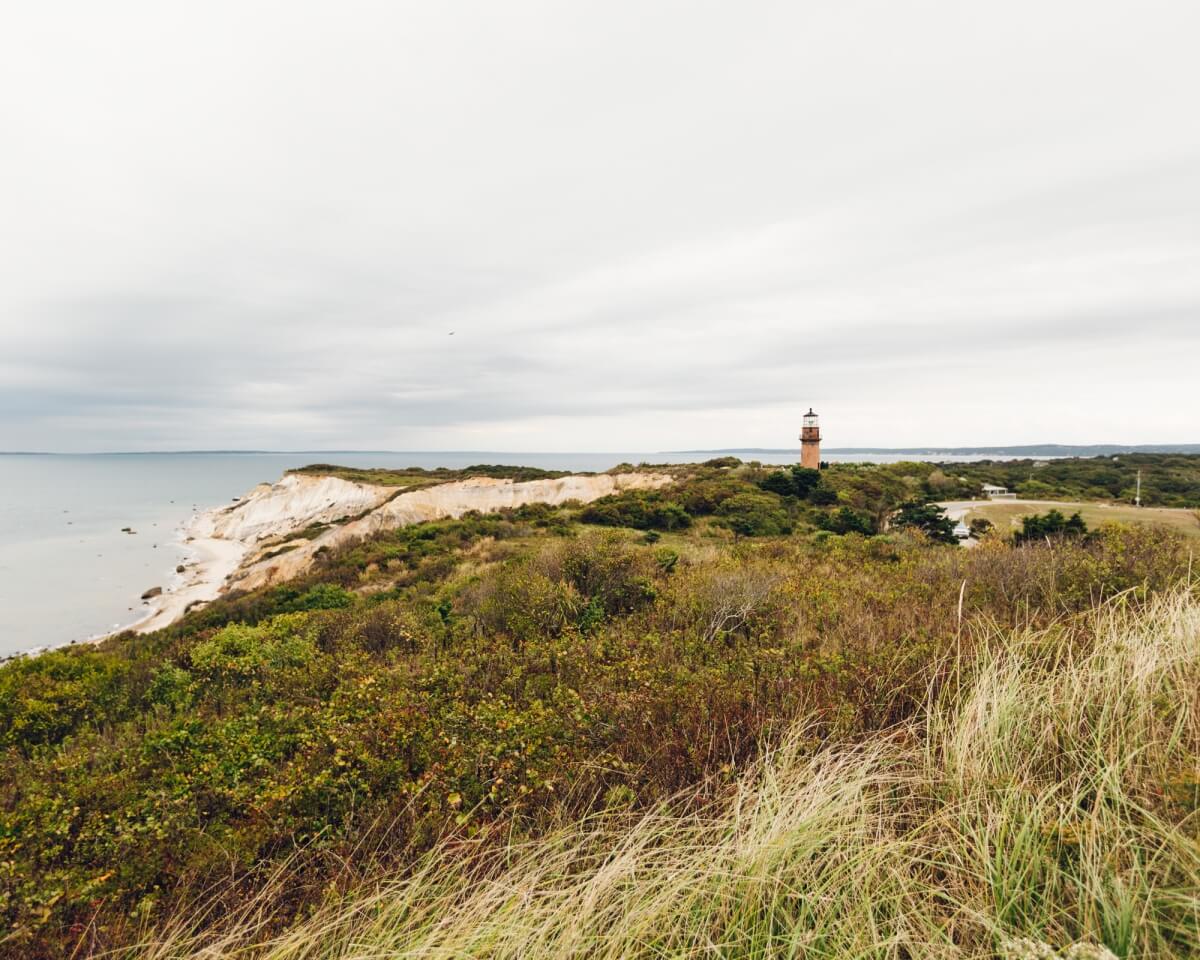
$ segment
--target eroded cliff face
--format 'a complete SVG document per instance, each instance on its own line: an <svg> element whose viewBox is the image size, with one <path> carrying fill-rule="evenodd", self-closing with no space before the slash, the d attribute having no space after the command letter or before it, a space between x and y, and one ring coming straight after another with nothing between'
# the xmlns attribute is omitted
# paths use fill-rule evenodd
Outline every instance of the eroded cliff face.
<svg viewBox="0 0 1200 960"><path fill-rule="evenodd" d="M243 499L229 506L201 514L188 531L194 537L238 541L248 546L268 539L291 536L317 523L334 523L378 507L397 491L393 488L355 483L334 477L287 474L278 483L260 485Z"/></svg>
<svg viewBox="0 0 1200 960"><path fill-rule="evenodd" d="M190 607L208 602L230 589L249 589L285 581L306 571L321 548L335 548L384 530L432 520L457 517L474 510L484 513L534 503L557 505L572 500L588 502L625 490L662 488L673 481L665 474L628 473L616 475L575 476L519 482L480 477L411 490L357 483L330 476L288 474L275 484L261 484L238 502L196 516L185 531L200 558L190 563L185 576L149 603L153 613L135 629L143 632L158 629L178 619ZM314 524L329 526L314 537Z"/></svg>
<svg viewBox="0 0 1200 960"><path fill-rule="evenodd" d="M319 549L338 547L381 531L433 520L457 517L473 510L486 513L531 503L561 504L571 500L589 502L614 493L635 489L656 489L673 482L670 476L657 474L630 473L615 475L575 476L519 482L481 477L452 482L401 493L357 519L333 526L315 539L286 542L280 546L288 548L285 553L260 559L252 554L229 581L231 587L250 589L287 580L307 570ZM290 530L304 529L293 525Z"/></svg>

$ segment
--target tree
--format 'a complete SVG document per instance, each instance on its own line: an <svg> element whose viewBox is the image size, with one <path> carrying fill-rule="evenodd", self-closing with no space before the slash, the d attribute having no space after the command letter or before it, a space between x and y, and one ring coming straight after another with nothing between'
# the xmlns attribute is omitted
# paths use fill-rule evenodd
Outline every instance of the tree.
<svg viewBox="0 0 1200 960"><path fill-rule="evenodd" d="M994 524L988 519L981 517L975 517L970 520L968 524L971 537L977 539L981 538L994 529Z"/></svg>
<svg viewBox="0 0 1200 960"><path fill-rule="evenodd" d="M1078 510L1068 518L1055 508L1042 515L1033 515L1022 518L1022 530L1014 535L1014 543L1022 544L1037 540L1050 538L1059 539L1070 539L1080 537L1087 533L1087 527Z"/></svg>
<svg viewBox="0 0 1200 960"><path fill-rule="evenodd" d="M831 505L838 502L838 496L836 491L822 483L816 486L809 492L808 497L809 502L815 505L822 506Z"/></svg>
<svg viewBox="0 0 1200 960"><path fill-rule="evenodd" d="M794 495L794 488L791 475L780 469L769 474L759 482L759 486L765 491L774 493L780 496L789 496Z"/></svg>
<svg viewBox="0 0 1200 960"><path fill-rule="evenodd" d="M935 542L954 544L958 542L954 532L955 524L937 504L924 502L917 500L910 500L902 505L892 519L892 525L901 528L918 529Z"/></svg>
<svg viewBox="0 0 1200 960"><path fill-rule="evenodd" d="M821 528L838 534L857 533L869 536L875 532L872 518L867 514L853 509L847 506L842 506L837 510L827 515L820 520L819 524Z"/></svg>
<svg viewBox="0 0 1200 960"><path fill-rule="evenodd" d="M793 496L802 500L810 498L811 493L821 485L821 473L817 470L794 465L788 471L780 470L774 471L758 482L761 489L782 496Z"/></svg>
<svg viewBox="0 0 1200 960"><path fill-rule="evenodd" d="M822 479L820 471L797 465L791 467L791 477L795 495L801 499L808 499L812 491L819 487Z"/></svg>

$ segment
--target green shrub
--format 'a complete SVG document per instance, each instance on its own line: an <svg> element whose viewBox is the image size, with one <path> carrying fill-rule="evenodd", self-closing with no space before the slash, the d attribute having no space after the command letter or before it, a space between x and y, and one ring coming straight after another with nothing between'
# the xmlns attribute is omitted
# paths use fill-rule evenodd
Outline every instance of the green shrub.
<svg viewBox="0 0 1200 960"><path fill-rule="evenodd" d="M55 743L85 724L105 721L127 715L136 705L136 697L130 689L129 664L89 647L47 651L38 656L17 658L0 667L0 747L16 746L23 750Z"/></svg>
<svg viewBox="0 0 1200 960"><path fill-rule="evenodd" d="M722 476L713 478L703 478L690 481L679 490L672 492L687 512L694 517L716 514L723 502L740 493L755 492L755 486L744 480L730 476Z"/></svg>
<svg viewBox="0 0 1200 960"><path fill-rule="evenodd" d="M692 521L686 510L678 503L667 499L659 492L631 491L601 498L593 502L582 511L580 518L585 523L609 526L621 526L644 530L679 530L690 526Z"/></svg>
<svg viewBox="0 0 1200 960"><path fill-rule="evenodd" d="M718 513L724 523L739 536L770 536L791 533L792 523L778 496L765 493L742 493L721 502Z"/></svg>

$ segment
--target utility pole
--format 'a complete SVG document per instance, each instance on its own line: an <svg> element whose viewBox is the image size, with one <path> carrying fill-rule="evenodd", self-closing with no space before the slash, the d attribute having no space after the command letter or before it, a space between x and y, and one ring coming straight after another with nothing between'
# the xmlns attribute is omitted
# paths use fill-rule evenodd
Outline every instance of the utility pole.
<svg viewBox="0 0 1200 960"><path fill-rule="evenodd" d="M1137 472L1136 486L1135 503L1137 507L1141 507L1140 498L1140 493L1142 473L1140 467Z"/></svg>

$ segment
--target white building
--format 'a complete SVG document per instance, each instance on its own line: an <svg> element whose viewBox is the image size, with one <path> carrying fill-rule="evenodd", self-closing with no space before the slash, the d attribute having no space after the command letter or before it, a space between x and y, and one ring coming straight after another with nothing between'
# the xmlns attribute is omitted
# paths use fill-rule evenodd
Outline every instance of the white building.
<svg viewBox="0 0 1200 960"><path fill-rule="evenodd" d="M989 499L1015 499L1015 494L1010 492L1006 487L984 483L982 487L984 495Z"/></svg>

